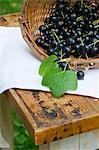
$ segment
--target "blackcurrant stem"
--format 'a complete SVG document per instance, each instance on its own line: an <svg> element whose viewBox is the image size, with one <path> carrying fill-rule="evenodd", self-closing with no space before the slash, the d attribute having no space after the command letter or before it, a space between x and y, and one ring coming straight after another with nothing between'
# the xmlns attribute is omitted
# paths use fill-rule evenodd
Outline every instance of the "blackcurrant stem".
<svg viewBox="0 0 99 150"><path fill-rule="evenodd" d="M46 27L49 28L47 24L46 23Z"/></svg>
<svg viewBox="0 0 99 150"><path fill-rule="evenodd" d="M61 12L61 13L64 20L64 15L62 11Z"/></svg>
<svg viewBox="0 0 99 150"><path fill-rule="evenodd" d="M86 54L86 58L89 62L89 58L86 52L85 56ZM89 64L87 64L87 70L89 70ZM86 68L85 67L85 69L86 69Z"/></svg>
<svg viewBox="0 0 99 150"><path fill-rule="evenodd" d="M79 61L82 56L81 54L79 57Z"/></svg>
<svg viewBox="0 0 99 150"><path fill-rule="evenodd" d="M69 62L71 61L71 58L67 58L57 61L57 63L62 62L66 62L66 64L63 71L64 73L66 70L67 64L69 67L69 68L75 71L77 70L73 69L75 68L71 66Z"/></svg>
<svg viewBox="0 0 99 150"><path fill-rule="evenodd" d="M66 61L66 64L63 71L64 73L66 70L67 65L68 65L70 69L76 71L74 68L75 67L72 67L69 63L69 61Z"/></svg>
<svg viewBox="0 0 99 150"><path fill-rule="evenodd" d="M84 45L84 41L81 37L80 39L82 47Z"/></svg>
<svg viewBox="0 0 99 150"><path fill-rule="evenodd" d="M56 42L54 35L53 37L54 41Z"/></svg>
<svg viewBox="0 0 99 150"><path fill-rule="evenodd" d="M78 59L79 61L82 56L81 54ZM77 69L77 62L76 64L76 71Z"/></svg>
<svg viewBox="0 0 99 150"><path fill-rule="evenodd" d="M59 62L57 63L62 62L67 62L67 63L71 61L71 58L65 58L56 62Z"/></svg>
<svg viewBox="0 0 99 150"><path fill-rule="evenodd" d="M62 52L62 47L61 49L61 53L60 51L61 57L60 56L61 61L63 56L61 55L63 55Z"/></svg>
<svg viewBox="0 0 99 150"><path fill-rule="evenodd" d="M63 72L65 72L68 64L68 62L66 62Z"/></svg>
<svg viewBox="0 0 99 150"><path fill-rule="evenodd" d="M56 32L52 30L52 32L56 38L59 44L61 42L58 37L56 33L54 33Z"/></svg>
<svg viewBox="0 0 99 150"><path fill-rule="evenodd" d="M85 4L83 5L90 10L91 10L91 6L89 6Z"/></svg>
<svg viewBox="0 0 99 150"><path fill-rule="evenodd" d="M67 32L67 28L65 28L64 31Z"/></svg>
<svg viewBox="0 0 99 150"><path fill-rule="evenodd" d="M89 35L90 35L90 31L88 34L84 34L83 36L84 38Z"/></svg>
<svg viewBox="0 0 99 150"><path fill-rule="evenodd" d="M95 28L99 28L99 25L96 25Z"/></svg>
<svg viewBox="0 0 99 150"><path fill-rule="evenodd" d="M76 68L75 70L74 67L71 67L69 64L69 68L74 71L77 72Z"/></svg>
<svg viewBox="0 0 99 150"><path fill-rule="evenodd" d="M63 57L65 54L66 53L62 54L62 59Z"/></svg>
<svg viewBox="0 0 99 150"><path fill-rule="evenodd" d="M85 37L90 34L84 34L83 37Z"/></svg>
<svg viewBox="0 0 99 150"><path fill-rule="evenodd" d="M78 17L77 17L76 21L78 22L79 21L84 20L84 17L82 16Z"/></svg>
<svg viewBox="0 0 99 150"><path fill-rule="evenodd" d="M74 51L76 50L72 50L72 53L76 52Z"/></svg>
<svg viewBox="0 0 99 150"><path fill-rule="evenodd" d="M81 0L81 7L83 7L83 0Z"/></svg>
<svg viewBox="0 0 99 150"><path fill-rule="evenodd" d="M99 18L98 20L95 20L91 23L95 26L96 24L97 26L99 22Z"/></svg>
<svg viewBox="0 0 99 150"><path fill-rule="evenodd" d="M62 62L66 62L66 64L64 68L63 72L65 72L67 65L68 65L70 69L76 71L76 68L75 70L73 65L72 67L69 62L71 61L71 58L67 58L57 61L57 63Z"/></svg>
<svg viewBox="0 0 99 150"><path fill-rule="evenodd" d="M97 40L93 43L88 45L90 46L94 45L94 48L96 44L99 43L99 40Z"/></svg>
<svg viewBox="0 0 99 150"><path fill-rule="evenodd" d="M86 57L88 61L89 59L87 53L86 52Z"/></svg>
<svg viewBox="0 0 99 150"><path fill-rule="evenodd" d="M56 38L58 42L58 43L62 43L61 42L58 37L54 30L52 30L52 32ZM61 50L60 54L61 54L60 58L62 61L62 55L63 51L62 53L62 47Z"/></svg>
<svg viewBox="0 0 99 150"><path fill-rule="evenodd" d="M56 42L54 35L53 37L52 37L55 42ZM52 33L53 35L53 32Z"/></svg>

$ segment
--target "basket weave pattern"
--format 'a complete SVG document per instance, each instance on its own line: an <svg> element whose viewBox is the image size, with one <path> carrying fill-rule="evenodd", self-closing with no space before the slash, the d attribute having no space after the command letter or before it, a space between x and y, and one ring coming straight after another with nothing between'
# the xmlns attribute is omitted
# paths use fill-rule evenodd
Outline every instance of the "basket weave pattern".
<svg viewBox="0 0 99 150"><path fill-rule="evenodd" d="M27 43L31 48L34 55L41 60L48 56L47 55L45 51L45 50L40 47L36 45L35 40L39 37L39 33L38 29L44 22L45 18L46 18L52 14L54 10L56 2L56 0L26 0L23 6L23 9L21 15L19 19L20 24L23 37ZM73 63L79 66L77 67L80 68L85 68L86 64L90 64L88 63L91 62L95 64L89 67L92 68L99 68L99 58L96 58L94 59L87 60L83 59L73 59ZM77 1L75 0L68 0L72 3L70 4L73 4Z"/></svg>

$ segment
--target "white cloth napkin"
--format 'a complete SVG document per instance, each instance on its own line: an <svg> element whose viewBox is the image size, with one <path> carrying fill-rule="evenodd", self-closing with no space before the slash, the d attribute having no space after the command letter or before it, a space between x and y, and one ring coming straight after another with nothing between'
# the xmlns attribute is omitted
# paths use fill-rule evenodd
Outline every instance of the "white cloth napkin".
<svg viewBox="0 0 99 150"><path fill-rule="evenodd" d="M38 70L41 62L36 58L33 56L30 49L25 42L22 37L21 32L19 27L0 27L0 93L1 93L11 88L29 89L36 90L49 91L49 89L41 85L41 83L42 77L38 74ZM79 81L78 85L78 89L75 91L68 91L68 93L96 97L94 98L99 98L99 69L95 70L90 70L85 72L85 79L81 81Z"/></svg>

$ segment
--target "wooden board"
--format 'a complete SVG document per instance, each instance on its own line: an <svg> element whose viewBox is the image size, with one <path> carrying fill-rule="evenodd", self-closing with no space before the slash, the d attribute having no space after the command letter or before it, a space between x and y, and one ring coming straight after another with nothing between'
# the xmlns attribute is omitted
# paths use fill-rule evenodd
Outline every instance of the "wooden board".
<svg viewBox="0 0 99 150"><path fill-rule="evenodd" d="M11 15L6 15L0 16L0 26L19 26L19 24L18 19L19 15L20 14L16 13Z"/></svg>
<svg viewBox="0 0 99 150"><path fill-rule="evenodd" d="M0 148L2 148L2 150L6 149L7 150L13 150L13 136L14 138L13 133L13 127L12 114L10 104L8 101L7 96L6 98L5 94L1 94L0 97L0 135L1 133L0 138Z"/></svg>
<svg viewBox="0 0 99 150"><path fill-rule="evenodd" d="M10 90L6 93L12 103L23 120L24 123L30 132L36 144L42 144L49 143L53 141L61 139L80 133L99 128L99 101L94 98L72 95L65 95L61 98L59 99L53 98L51 94L47 92L36 91L24 90Z"/></svg>
<svg viewBox="0 0 99 150"><path fill-rule="evenodd" d="M9 100L9 101L20 116L28 130L34 139L36 144L41 144L50 143L50 142L65 138L76 134L81 133L95 129L99 129L99 99L92 98L74 95L69 95L65 94L62 98L59 99L53 98L51 94L47 92L37 91L26 90L22 90L14 89L15 90L10 90L5 93L5 94ZM6 17L8 16L1 17L6 21L2 22L1 20L0 25L5 25L7 21L7 26L9 25L13 26L18 25L18 15L19 14ZM11 18L11 22L9 24L9 18ZM14 16L14 20L13 22L13 18ZM16 19L16 23L15 25L15 21Z"/></svg>

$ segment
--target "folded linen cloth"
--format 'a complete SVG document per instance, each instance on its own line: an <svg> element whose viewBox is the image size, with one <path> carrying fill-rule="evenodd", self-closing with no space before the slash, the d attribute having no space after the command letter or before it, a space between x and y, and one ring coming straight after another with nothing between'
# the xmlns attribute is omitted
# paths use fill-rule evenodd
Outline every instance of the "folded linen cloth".
<svg viewBox="0 0 99 150"><path fill-rule="evenodd" d="M21 32L19 27L0 27L0 93L1 93L11 88L29 89L36 90L49 91L49 89L41 85L41 82L42 78L38 73L39 67L41 63L38 59L33 56L31 51L27 44L25 42L22 37ZM89 70L85 72L85 79L81 81L78 82L78 89L75 91L68 91L68 93L82 95L87 96L91 96L97 98L99 98L99 69L95 70L96 69L92 70Z"/></svg>

